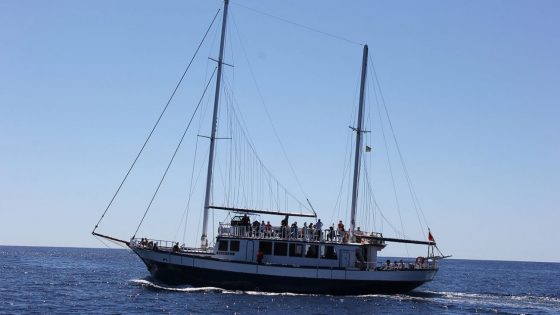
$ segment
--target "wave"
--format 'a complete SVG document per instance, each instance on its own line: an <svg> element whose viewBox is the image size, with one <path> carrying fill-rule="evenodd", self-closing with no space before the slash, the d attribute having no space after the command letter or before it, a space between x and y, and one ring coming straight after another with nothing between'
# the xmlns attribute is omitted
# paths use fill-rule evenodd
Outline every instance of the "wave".
<svg viewBox="0 0 560 315"><path fill-rule="evenodd" d="M409 298L414 300L442 304L445 306L455 306L460 305L469 306L478 309L482 308L484 309L503 312L508 309L513 310L523 309L530 310L550 311L557 310L560 306L560 298L554 297L527 295L510 295L492 294L476 293L436 291L425 291L420 294L410 293Z"/></svg>
<svg viewBox="0 0 560 315"><path fill-rule="evenodd" d="M227 290L215 287L207 287L173 286L169 286L153 282L146 279L132 279L134 280L129 280L130 282L153 289L167 291L181 292L192 293L207 293L211 292L224 293L229 290Z"/></svg>
<svg viewBox="0 0 560 315"><path fill-rule="evenodd" d="M212 293L235 294L243 294L257 296L315 296L311 294L299 294L286 292L280 293L271 292L251 291L229 290L221 288L215 287L202 287L180 286L171 286L153 282L148 279L134 279L132 280L128 280L132 283L147 287L151 289L161 290L166 291L181 292L190 293Z"/></svg>
<svg viewBox="0 0 560 315"><path fill-rule="evenodd" d="M474 310L479 310L484 309L488 311L496 311L503 312L508 309L526 309L547 311L556 310L560 307L560 297L555 297L524 295L507 295L476 293L437 291L414 291L408 294L397 294L393 295L385 294L375 294L346 296L346 298L373 299L377 299L392 300L402 302L410 301L416 303L431 303L440 305L445 308L461 307L468 307ZM281 293L269 292L230 290L214 287L171 286L151 281L148 277L148 279L134 279L129 282L156 290L190 293L210 293L233 294L256 296L285 296L289 297L314 296L318 296L315 294L300 294L285 292Z"/></svg>

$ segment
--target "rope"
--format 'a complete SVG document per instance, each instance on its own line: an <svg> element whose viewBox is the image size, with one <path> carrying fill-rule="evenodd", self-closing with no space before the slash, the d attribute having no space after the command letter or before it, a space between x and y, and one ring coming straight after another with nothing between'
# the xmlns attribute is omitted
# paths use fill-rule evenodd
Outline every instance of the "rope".
<svg viewBox="0 0 560 315"><path fill-rule="evenodd" d="M241 4L232 2L232 4L236 5L243 8L265 16L270 17L283 22L289 24L302 28L309 31L313 32L345 42L356 45L363 46L363 44L353 40L337 35L323 31L317 29L297 22L291 21L287 19L270 14Z"/></svg>
<svg viewBox="0 0 560 315"><path fill-rule="evenodd" d="M266 114L268 120L270 124L276 139L286 160L299 188L301 193L303 194L310 205L309 199L303 187L287 154L284 146L280 139L276 128L273 122L269 111L261 91L258 84L254 73L252 68L240 35L238 29L238 28L232 13L232 18L243 53L247 63L250 74L257 91L257 93L260 99ZM311 205L313 213L316 215L315 211Z"/></svg>
<svg viewBox="0 0 560 315"><path fill-rule="evenodd" d="M395 144L403 170L412 199L419 223L422 227L420 216L421 215L425 223L427 227L427 221L423 211L420 206L419 201L416 194L409 174L399 145L396 136L389 114L386 104L375 69L372 62L371 57L369 57L370 61L372 73L375 78L375 82L377 86L384 110L389 124L393 140ZM424 229L421 229L423 236L426 237Z"/></svg>
<svg viewBox="0 0 560 315"><path fill-rule="evenodd" d="M117 189L106 208L101 217L93 229L92 234L96 230L117 196L128 177L147 144L154 132L172 100L182 82L199 51L206 37L217 17L220 10L219 8L216 14L213 19L205 33L196 50L177 84L157 120L146 139L137 155Z"/></svg>
<svg viewBox="0 0 560 315"><path fill-rule="evenodd" d="M145 218L158 192L175 157L181 145L192 122L199 107L212 80L217 69L215 69L210 78L196 107L190 119L186 128L183 133L181 138L162 177L149 203L139 224L132 238L135 238L137 233Z"/></svg>
<svg viewBox="0 0 560 315"><path fill-rule="evenodd" d="M267 191L262 191L258 195L262 197L266 195L269 199L270 205L270 209L276 208L280 208L281 202L281 191L286 201L284 207L288 209L288 197L298 205L302 209L312 210L314 214L316 214L311 205L309 209L304 203L300 201L284 186L279 181L267 167L258 154L254 144L249 136L249 131L245 128L246 124L237 103L234 98L228 77L224 74L223 83L225 99L229 100L228 105L229 128L232 135L232 139L229 160L230 165L227 179L230 184L226 185L235 191L227 190L225 183L226 177L220 168L220 173L223 180L224 190L227 194L226 199L226 205L228 200L233 204L241 198L248 204L248 195L253 196L254 191L253 187L256 180L261 183L257 189L267 189ZM265 205L258 202L253 207L262 209ZM238 167L231 167L232 162ZM233 177L235 184L231 183ZM259 175L254 175L256 170ZM250 201L255 198L249 198Z"/></svg>

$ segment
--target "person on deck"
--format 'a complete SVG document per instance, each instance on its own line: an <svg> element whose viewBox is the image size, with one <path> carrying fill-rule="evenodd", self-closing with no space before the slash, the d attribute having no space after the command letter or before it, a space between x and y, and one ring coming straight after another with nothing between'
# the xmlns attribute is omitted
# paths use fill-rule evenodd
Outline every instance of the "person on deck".
<svg viewBox="0 0 560 315"><path fill-rule="evenodd" d="M329 231L327 233L327 240L329 241L333 241L335 236L334 226L334 222L333 225L332 224L329 228Z"/></svg>
<svg viewBox="0 0 560 315"><path fill-rule="evenodd" d="M257 232L258 233L260 228L260 224L258 220L255 220L252 225L252 235L253 237L257 236Z"/></svg>
<svg viewBox="0 0 560 315"><path fill-rule="evenodd" d="M179 244L177 241L173 247L173 252L175 253L179 252Z"/></svg>
<svg viewBox="0 0 560 315"><path fill-rule="evenodd" d="M241 225L243 226L244 230L243 236L248 236L249 230L250 232L251 225L249 217L248 218L247 214L244 214L243 218L242 216Z"/></svg>
<svg viewBox="0 0 560 315"><path fill-rule="evenodd" d="M281 222L281 234L282 238L287 238L288 236L288 216L286 216Z"/></svg>
<svg viewBox="0 0 560 315"><path fill-rule="evenodd" d="M317 223L315 225L316 232L315 239L321 241L322 239L322 232L323 222L322 224L321 219L318 219Z"/></svg>
<svg viewBox="0 0 560 315"><path fill-rule="evenodd" d="M260 222L259 237L264 237L264 236L266 225L263 219L261 223Z"/></svg>
<svg viewBox="0 0 560 315"><path fill-rule="evenodd" d="M344 238L345 230L344 224L343 224L341 220L339 220L338 227L338 233L339 241L340 241Z"/></svg>
<svg viewBox="0 0 560 315"><path fill-rule="evenodd" d="M298 236L298 228L297 221L293 221L295 222L291 225L290 235L290 238L297 238Z"/></svg>
<svg viewBox="0 0 560 315"><path fill-rule="evenodd" d="M266 227L265 229L266 237L272 237L272 224L271 226L270 221L267 221Z"/></svg>

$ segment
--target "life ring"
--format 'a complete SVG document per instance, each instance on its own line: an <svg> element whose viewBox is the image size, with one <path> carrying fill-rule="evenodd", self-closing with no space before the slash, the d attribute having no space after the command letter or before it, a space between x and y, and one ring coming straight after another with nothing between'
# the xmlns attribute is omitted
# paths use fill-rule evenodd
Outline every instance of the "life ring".
<svg viewBox="0 0 560 315"><path fill-rule="evenodd" d="M419 257L416 258L416 264L421 265L424 263L424 257L419 256Z"/></svg>

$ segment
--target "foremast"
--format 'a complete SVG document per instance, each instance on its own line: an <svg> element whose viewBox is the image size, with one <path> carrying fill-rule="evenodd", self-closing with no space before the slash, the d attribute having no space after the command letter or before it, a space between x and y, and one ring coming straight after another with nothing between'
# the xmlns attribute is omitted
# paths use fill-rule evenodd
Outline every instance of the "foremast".
<svg viewBox="0 0 560 315"><path fill-rule="evenodd" d="M207 235L208 217L210 209L210 204L212 185L213 170L215 145L217 125L221 81L222 77L223 59L227 21L227 17L229 0L224 0L223 19L222 24L220 46L218 61L218 67L217 71L215 95L213 113L211 134L210 137L210 144L206 186L202 232L201 241L201 248L208 248L208 239Z"/></svg>
<svg viewBox="0 0 560 315"><path fill-rule="evenodd" d="M362 134L366 131L361 128L363 128L365 95L365 89L367 69L368 51L368 46L364 44L363 54L361 78L359 102L359 106L357 124L357 128L352 128L356 133L355 160L354 166L353 185L352 195L351 214L349 231L352 235L354 233L356 222L355 223L359 188L359 179L361 162L362 142Z"/></svg>

